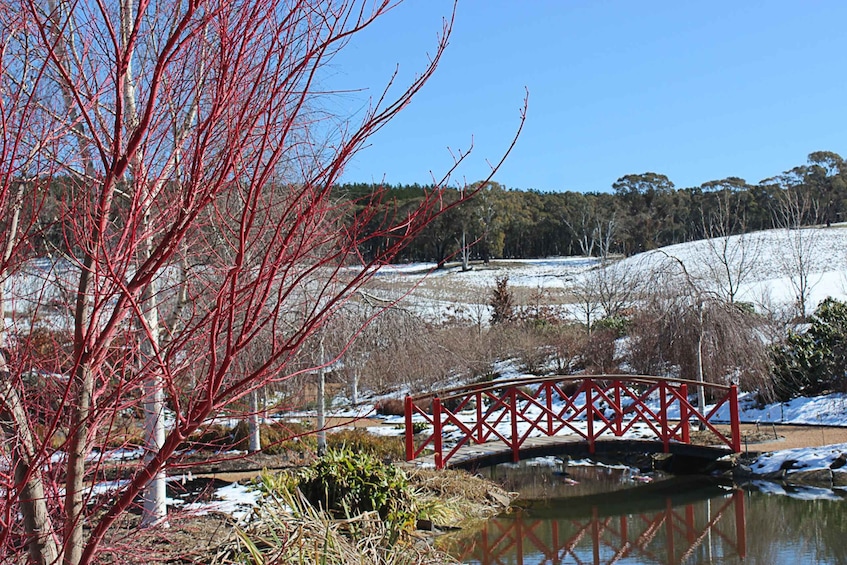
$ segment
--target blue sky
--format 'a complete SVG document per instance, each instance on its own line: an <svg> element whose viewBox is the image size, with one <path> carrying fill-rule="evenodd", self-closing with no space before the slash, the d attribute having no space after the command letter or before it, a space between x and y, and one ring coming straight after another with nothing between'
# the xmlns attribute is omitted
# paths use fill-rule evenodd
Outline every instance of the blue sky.
<svg viewBox="0 0 847 565"><path fill-rule="evenodd" d="M828 149L847 157L847 31L847 1L711 1L705 2L566 0L460 0L449 46L434 77L421 93L353 159L342 180L354 182L425 183L441 176L453 162L449 150L466 150L473 138L474 152L452 180L454 184L483 178L508 145L516 128L526 87L530 93L527 121L517 147L494 179L510 188L546 190L608 191L617 177L649 171L664 173L681 189L732 175L754 183L805 162L809 152ZM336 112L359 112L369 96L378 96L397 65L402 85L422 69L453 2L446 0L407 0L356 39L333 62L325 82L333 88L364 89L338 98Z"/></svg>

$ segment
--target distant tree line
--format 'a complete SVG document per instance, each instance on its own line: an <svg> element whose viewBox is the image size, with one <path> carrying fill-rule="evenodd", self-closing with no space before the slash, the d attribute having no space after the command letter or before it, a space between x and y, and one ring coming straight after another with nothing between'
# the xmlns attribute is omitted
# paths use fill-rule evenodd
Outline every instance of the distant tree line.
<svg viewBox="0 0 847 565"><path fill-rule="evenodd" d="M625 175L613 183L611 192L549 192L510 189L491 182L464 204L451 210L430 224L397 260L445 262L457 259L465 246L471 259L486 261L492 258L526 258L569 255L603 256L607 254L629 255L668 245L719 235L730 235L774 227L786 191L804 203L797 223L805 225L843 221L847 215L847 164L839 154L827 150L810 153L807 163L753 185L738 177L709 181L697 187L677 188L666 175L652 172ZM461 197L461 190L413 184L393 186L379 206L391 208L399 218L432 191L440 189L445 205ZM374 184L354 183L335 187L339 197L357 199L363 206L373 204ZM385 241L372 240L364 254L374 254Z"/></svg>

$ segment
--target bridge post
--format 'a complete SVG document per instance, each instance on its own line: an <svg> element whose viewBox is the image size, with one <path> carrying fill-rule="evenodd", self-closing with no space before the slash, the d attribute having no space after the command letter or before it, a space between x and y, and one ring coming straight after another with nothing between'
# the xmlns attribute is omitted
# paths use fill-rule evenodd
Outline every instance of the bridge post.
<svg viewBox="0 0 847 565"><path fill-rule="evenodd" d="M741 441L740 422L738 400L738 386L734 384L730 386L729 396L732 440L732 448L734 452L739 453L741 452Z"/></svg>
<svg viewBox="0 0 847 565"><path fill-rule="evenodd" d="M618 379L614 379L614 400L615 404L614 408L615 412L615 436L620 438L623 434L623 410L621 404L621 381Z"/></svg>
<svg viewBox="0 0 847 565"><path fill-rule="evenodd" d="M661 436L665 453L669 453L669 447L670 441L669 435L668 414L667 387L666 381L661 381L659 384L660 400L660 409L659 413Z"/></svg>
<svg viewBox="0 0 847 565"><path fill-rule="evenodd" d="M481 392L477 391L476 394L476 409L477 419L476 423L477 435L476 443L480 444L484 443L485 439L483 431L483 417L484 419L482 403L483 398Z"/></svg>
<svg viewBox="0 0 847 565"><path fill-rule="evenodd" d="M510 388L511 420L511 446L513 457L513 462L518 463L520 459L520 445L518 433L517 410L517 388L513 386Z"/></svg>
<svg viewBox="0 0 847 565"><path fill-rule="evenodd" d="M544 387L546 399L547 425L547 430L546 432L548 437L553 435L553 425L552 402L552 393L553 387L551 382L545 382L542 386Z"/></svg>
<svg viewBox="0 0 847 565"><path fill-rule="evenodd" d="M586 415L587 433L589 445L589 453L594 455L595 451L594 425L593 421L594 417L593 396L593 380L587 378L584 382L584 386L586 398Z"/></svg>
<svg viewBox="0 0 847 565"><path fill-rule="evenodd" d="M441 411L441 404L439 396L435 396L432 401L434 436L433 434L434 446L434 460L436 469L443 469L445 465L443 458Z"/></svg>
<svg viewBox="0 0 847 565"><path fill-rule="evenodd" d="M405 396L405 409L404 413L405 417L405 439L406 461L411 461L414 457L414 429L412 420L413 402L411 396Z"/></svg>

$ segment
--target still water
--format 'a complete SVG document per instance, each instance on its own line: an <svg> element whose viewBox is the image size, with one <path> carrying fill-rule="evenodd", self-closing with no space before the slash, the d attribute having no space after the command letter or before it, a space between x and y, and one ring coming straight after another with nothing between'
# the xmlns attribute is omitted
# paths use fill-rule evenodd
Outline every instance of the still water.
<svg viewBox="0 0 847 565"><path fill-rule="evenodd" d="M442 537L442 547L462 563L483 564L709 564L753 564L772 565L847 564L847 492L839 489L789 488L759 481L741 486L705 477L666 478L641 475L629 469L570 466L565 470L547 466L524 465L492 471L508 488L521 492L521 499L511 512L488 521L475 530Z"/></svg>

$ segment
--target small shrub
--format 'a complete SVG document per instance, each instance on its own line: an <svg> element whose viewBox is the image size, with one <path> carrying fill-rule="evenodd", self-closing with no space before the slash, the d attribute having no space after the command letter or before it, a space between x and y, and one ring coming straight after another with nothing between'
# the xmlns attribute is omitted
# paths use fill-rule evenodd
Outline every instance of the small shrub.
<svg viewBox="0 0 847 565"><path fill-rule="evenodd" d="M277 422L260 426L260 439L263 452L274 455L294 452L300 454L315 452L317 448L317 439L311 426L297 422Z"/></svg>
<svg viewBox="0 0 847 565"><path fill-rule="evenodd" d="M412 426L413 432L413 434L417 434L421 433L425 431L429 428L429 424L425 422L413 422Z"/></svg>
<svg viewBox="0 0 847 565"><path fill-rule="evenodd" d="M804 332L790 330L784 343L773 347L771 351L776 396L781 400L788 400L797 396L812 396L834 389L843 390L845 386L845 374L847 374L847 303L829 298L822 302L811 317L809 329Z"/></svg>
<svg viewBox="0 0 847 565"><path fill-rule="evenodd" d="M495 286L492 290L489 302L492 311L490 320L492 325L507 322L513 319L514 315L514 296L508 285L509 276L504 276L495 278Z"/></svg>
<svg viewBox="0 0 847 565"><path fill-rule="evenodd" d="M347 518L374 511L386 522L394 539L402 532L411 530L415 525L417 512L407 477L401 470L366 452L358 452L348 446L329 450L323 457L299 474L299 488L312 505L321 508L338 518Z"/></svg>
<svg viewBox="0 0 847 565"><path fill-rule="evenodd" d="M630 318L620 315L606 317L600 320L595 324L594 329L599 330L608 330L614 333L616 337L622 337L627 335L631 322Z"/></svg>
<svg viewBox="0 0 847 565"><path fill-rule="evenodd" d="M192 434L189 438L184 447L191 449L204 450L219 450L232 448L233 442L233 437L232 428L219 424L214 424L204 427Z"/></svg>
<svg viewBox="0 0 847 565"><path fill-rule="evenodd" d="M615 357L615 347L616 337L613 331L606 329L597 329L591 333L583 344L581 352L581 358L587 374L603 374L617 372L617 361Z"/></svg>

